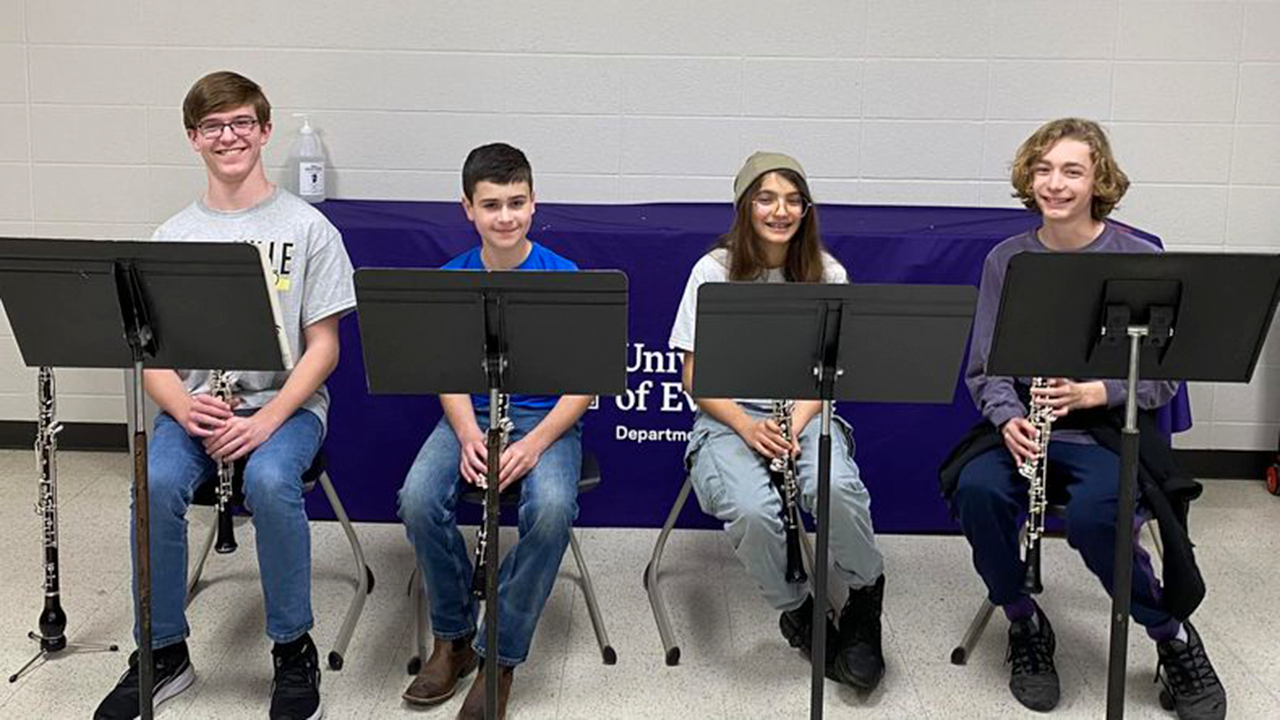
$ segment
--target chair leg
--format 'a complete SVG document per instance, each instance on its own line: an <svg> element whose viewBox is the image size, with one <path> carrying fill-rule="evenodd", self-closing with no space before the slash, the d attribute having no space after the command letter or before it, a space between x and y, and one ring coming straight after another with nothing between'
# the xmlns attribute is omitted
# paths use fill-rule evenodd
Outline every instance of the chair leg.
<svg viewBox="0 0 1280 720"><path fill-rule="evenodd" d="M977 642L981 637L996 607L988 599L984 599L965 634L960 644L953 649L950 658L951 663L955 665L965 665ZM1025 541L1027 530L1026 522L1019 532L1018 546L1022 547Z"/></svg>
<svg viewBox="0 0 1280 720"><path fill-rule="evenodd" d="M993 613L995 607L988 599L984 599L973 619L960 644L953 649L950 658L951 663L955 665L965 665L977 642L982 635Z"/></svg>
<svg viewBox="0 0 1280 720"><path fill-rule="evenodd" d="M676 642L666 607L659 586L660 575L659 570L663 550L680 512L686 503L692 487L691 478L687 476L685 481L671 510L655 545L654 550L643 577L643 584L646 589L664 649L666 666L678 665L680 654L680 649Z"/></svg>
<svg viewBox="0 0 1280 720"><path fill-rule="evenodd" d="M328 657L329 667L333 670L340 670L345 662L343 657L357 622L362 612L365 599L372 588L373 576L365 561L364 555L357 536L344 508L333 487L327 473L321 473L319 481L338 520L344 531L351 546L356 566L357 586L352 600L332 650Z"/></svg>
<svg viewBox="0 0 1280 720"><path fill-rule="evenodd" d="M596 597L593 584L574 529L570 527L570 543L579 572L590 618L602 656L605 665L614 665L617 661L617 655L610 643Z"/></svg>
<svg viewBox="0 0 1280 720"><path fill-rule="evenodd" d="M409 675L417 675L422 666L429 657L426 632L427 622L427 599L424 591L422 575L415 561L414 569L409 580L409 589L410 603L413 609L413 617L414 633L417 651L415 656L411 657L406 668Z"/></svg>
<svg viewBox="0 0 1280 720"><path fill-rule="evenodd" d="M1163 547L1156 525L1157 521L1153 520L1149 520L1145 524L1147 530L1152 541L1154 549L1158 558L1163 562Z"/></svg>
<svg viewBox="0 0 1280 720"><path fill-rule="evenodd" d="M801 529L800 536L802 549L808 569L811 587L816 574L814 567L814 561L815 553L808 534ZM829 581L827 584L828 614L833 616L840 611L842 603L839 597L839 593Z"/></svg>
<svg viewBox="0 0 1280 720"><path fill-rule="evenodd" d="M195 594L197 586L201 577L205 563L215 540L217 512L216 507L212 509L209 526L209 530L202 544L197 565L189 574L186 592L186 605L190 604Z"/></svg>

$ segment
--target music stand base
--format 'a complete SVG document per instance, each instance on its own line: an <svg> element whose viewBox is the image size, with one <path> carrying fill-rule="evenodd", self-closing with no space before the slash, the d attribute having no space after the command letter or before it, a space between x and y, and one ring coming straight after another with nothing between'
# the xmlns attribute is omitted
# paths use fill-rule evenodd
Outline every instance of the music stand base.
<svg viewBox="0 0 1280 720"><path fill-rule="evenodd" d="M9 676L8 682L13 683L17 682L21 677L43 665L46 660L64 655L97 652L115 652L119 650L118 645L113 644L80 643L74 644L68 643L64 634L56 637L45 637L34 631L28 633L29 639L40 644L40 650L15 673Z"/></svg>

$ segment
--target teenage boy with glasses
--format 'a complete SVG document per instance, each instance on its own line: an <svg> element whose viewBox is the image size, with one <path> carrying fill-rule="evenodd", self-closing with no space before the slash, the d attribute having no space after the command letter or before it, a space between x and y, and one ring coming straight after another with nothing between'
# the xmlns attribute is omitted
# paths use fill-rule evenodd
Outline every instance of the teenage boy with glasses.
<svg viewBox="0 0 1280 720"><path fill-rule="evenodd" d="M183 115L189 143L205 162L208 188L203 196L158 227L153 238L165 241L220 239L265 245L275 272L274 282L295 364L288 372L236 372L236 395L229 404L211 396L208 370L146 370L144 388L160 408L149 448L150 549L153 584L154 704L160 705L191 685L195 677L186 645L187 511L195 489L215 476L217 461L247 459L243 472L245 503L252 511L266 612L266 633L274 642L270 718L321 718L317 651L308 633L313 625L310 595L310 537L302 494L301 474L310 466L323 438L329 397L323 384L338 362L338 318L355 306L352 269L338 232L316 209L266 180L261 154L271 135L270 105L258 84L233 72L215 72L197 81L184 100ZM135 651L124 675L94 713L97 720L138 717L139 706L139 660Z"/></svg>

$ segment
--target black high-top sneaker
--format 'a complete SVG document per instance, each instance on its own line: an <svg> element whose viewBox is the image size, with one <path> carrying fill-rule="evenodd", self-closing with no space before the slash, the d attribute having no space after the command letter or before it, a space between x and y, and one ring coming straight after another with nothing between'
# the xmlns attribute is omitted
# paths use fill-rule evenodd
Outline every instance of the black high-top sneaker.
<svg viewBox="0 0 1280 720"><path fill-rule="evenodd" d="M276 644L272 651L274 670L269 717L273 720L319 720L324 715L319 693L320 673L317 651L308 633L288 644Z"/></svg>
<svg viewBox="0 0 1280 720"><path fill-rule="evenodd" d="M807 596L803 604L798 608L780 613L779 625L782 634L792 648L798 648L807 658L812 656L812 630L813 600L812 596ZM836 680L840 679L835 675L834 662L838 640L838 634L834 624L828 617L826 632L825 653L826 657L824 674L830 679Z"/></svg>
<svg viewBox="0 0 1280 720"><path fill-rule="evenodd" d="M838 651L836 657L836 671L840 681L862 690L874 690L882 679L885 667L882 643L882 626L881 622L885 577L883 573L874 584L860 588L851 588L847 601L840 614Z"/></svg>

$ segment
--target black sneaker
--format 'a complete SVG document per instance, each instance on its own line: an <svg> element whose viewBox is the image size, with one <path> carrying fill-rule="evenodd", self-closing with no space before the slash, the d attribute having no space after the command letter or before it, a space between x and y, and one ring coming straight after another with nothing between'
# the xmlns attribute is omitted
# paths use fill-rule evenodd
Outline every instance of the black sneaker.
<svg viewBox="0 0 1280 720"><path fill-rule="evenodd" d="M836 658L836 670L842 682L863 690L874 690L882 679L885 669L882 641L882 626L881 622L885 577L883 573L874 584L860 588L852 588L840 615L838 652Z"/></svg>
<svg viewBox="0 0 1280 720"><path fill-rule="evenodd" d="M1006 662L1011 664L1010 690L1019 703L1032 710L1046 712L1056 707L1060 698L1060 686L1053 659L1056 643L1052 627L1043 612L1037 605L1035 619L1028 618L1012 622L1009 631L1009 642Z"/></svg>
<svg viewBox="0 0 1280 720"><path fill-rule="evenodd" d="M324 715L319 693L320 673L317 651L308 633L297 641L284 645L276 644L272 651L274 666L270 715L271 720L318 720Z"/></svg>
<svg viewBox="0 0 1280 720"><path fill-rule="evenodd" d="M189 687L196 677L190 661L186 642L181 642L153 651L152 657L154 666L152 699L154 709L158 711L163 704ZM132 720L139 717L140 683L139 653L136 649L128 658L128 668L115 687L94 711L94 720Z"/></svg>
<svg viewBox="0 0 1280 720"><path fill-rule="evenodd" d="M1225 691L1205 652L1200 636L1190 622L1184 620L1183 625L1188 636L1186 642L1175 639L1157 643L1158 660L1156 679L1162 683L1161 704L1167 709L1175 710L1179 720L1218 720L1226 716L1227 702Z"/></svg>
<svg viewBox="0 0 1280 720"><path fill-rule="evenodd" d="M780 613L779 625L782 634L792 648L798 648L807 658L812 656L812 630L813 600L812 596L807 596L803 604L798 608ZM839 680L835 672L834 660L838 641L838 635L835 624L828 617L826 632L825 652L826 658L824 674L828 679Z"/></svg>

